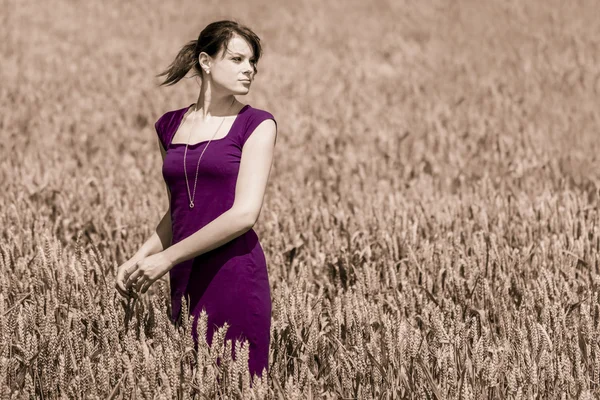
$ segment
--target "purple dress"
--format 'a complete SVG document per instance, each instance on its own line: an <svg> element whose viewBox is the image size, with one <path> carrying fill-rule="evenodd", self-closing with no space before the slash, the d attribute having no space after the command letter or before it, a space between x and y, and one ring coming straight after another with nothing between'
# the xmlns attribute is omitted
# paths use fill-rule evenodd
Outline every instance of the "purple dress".
<svg viewBox="0 0 600 400"><path fill-rule="evenodd" d="M225 340L245 338L249 341L249 369L251 374L262 376L263 368L268 369L268 356L270 340L271 308L270 288L265 257L256 232L252 229L221 246L199 256L176 265L169 271L171 294L172 322L178 321L181 313L181 297L185 296L188 300L190 315L194 315L193 336L197 347L198 337L196 330L199 314L203 308L208 315L207 343L211 344L214 331L226 321L230 324ZM155 128L166 154L162 169L162 173L171 195L172 244L179 242L202 228L230 208L233 204L243 145L259 124L267 119L275 119L269 112L254 108L247 104L239 112L228 134L221 139L213 139L203 155L198 168L198 175L193 209L189 207L189 200L183 168L185 143L170 143L190 106L167 112L155 122ZM187 146L187 172L190 192L192 194L198 159L209 140ZM235 358L235 345L231 354Z"/></svg>

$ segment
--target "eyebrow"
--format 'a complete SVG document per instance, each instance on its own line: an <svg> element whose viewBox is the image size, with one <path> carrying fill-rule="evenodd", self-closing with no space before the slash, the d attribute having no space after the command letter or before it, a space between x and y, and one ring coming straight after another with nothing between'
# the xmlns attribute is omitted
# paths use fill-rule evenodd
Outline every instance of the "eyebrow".
<svg viewBox="0 0 600 400"><path fill-rule="evenodd" d="M234 52L229 52L233 55L237 55L244 56L244 54L238 52L232 53Z"/></svg>

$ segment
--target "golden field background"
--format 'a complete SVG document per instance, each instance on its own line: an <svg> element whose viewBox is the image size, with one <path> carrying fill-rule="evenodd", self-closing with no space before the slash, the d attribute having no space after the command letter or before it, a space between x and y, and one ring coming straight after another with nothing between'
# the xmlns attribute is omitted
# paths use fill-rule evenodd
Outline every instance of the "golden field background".
<svg viewBox="0 0 600 400"><path fill-rule="evenodd" d="M0 18L0 183L0 399L91 399L120 398L434 399L529 398L590 399L600 397L599 194L600 27L596 1L360 1L238 2L227 0L199 2L115 1L100 2L3 0ZM170 63L181 47L211 21L234 17L260 35L265 51L249 96L238 99L273 113L279 125L276 156L257 230L268 260L273 302L271 349L268 380L257 381L250 390L244 357L213 367L225 331L216 334L212 349L190 352L189 326L177 330L167 322L167 284L157 283L141 301L125 304L113 288L115 270L150 236L168 206L154 124L162 113L194 103L198 89L193 79L159 90L155 76Z"/></svg>

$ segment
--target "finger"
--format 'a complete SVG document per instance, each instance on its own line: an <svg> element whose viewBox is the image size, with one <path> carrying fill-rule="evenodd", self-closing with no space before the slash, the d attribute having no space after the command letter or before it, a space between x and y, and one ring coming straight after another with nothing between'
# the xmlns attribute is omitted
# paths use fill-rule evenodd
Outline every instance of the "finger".
<svg viewBox="0 0 600 400"><path fill-rule="evenodd" d="M127 280L126 288L131 288L139 278L141 271L142 270L138 269L132 273Z"/></svg>
<svg viewBox="0 0 600 400"><path fill-rule="evenodd" d="M152 284L154 282L152 282L148 280L142 287L140 292L145 294L149 288Z"/></svg>
<svg viewBox="0 0 600 400"><path fill-rule="evenodd" d="M124 274L124 278L127 279L137 268L138 264L137 262L133 264L132 265L132 266L126 269Z"/></svg>
<svg viewBox="0 0 600 400"><path fill-rule="evenodd" d="M142 285L146 283L148 279L145 275L141 275L137 282L136 283L135 288L136 286L136 291L140 292L138 291L141 289Z"/></svg>
<svg viewBox="0 0 600 400"><path fill-rule="evenodd" d="M118 280L115 285L115 287L121 296L126 297L128 297L128 294L126 290Z"/></svg>
<svg viewBox="0 0 600 400"><path fill-rule="evenodd" d="M122 291L119 287L118 284L115 284L114 286L118 293L122 296L123 296L123 292Z"/></svg>
<svg viewBox="0 0 600 400"><path fill-rule="evenodd" d="M124 292L125 288L124 288L121 280L117 277L114 285L117 290L121 292Z"/></svg>

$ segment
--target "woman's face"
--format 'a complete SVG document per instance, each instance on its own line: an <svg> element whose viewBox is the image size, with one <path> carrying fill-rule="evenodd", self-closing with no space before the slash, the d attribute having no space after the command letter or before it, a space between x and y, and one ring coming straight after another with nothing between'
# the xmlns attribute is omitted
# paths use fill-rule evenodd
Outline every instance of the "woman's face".
<svg viewBox="0 0 600 400"><path fill-rule="evenodd" d="M244 39L238 36L234 36L229 42L228 46L213 58L207 60L210 66L208 78L212 80L212 85L223 91L242 95L247 93L254 78L254 58L252 49ZM202 64L206 65L206 61Z"/></svg>

